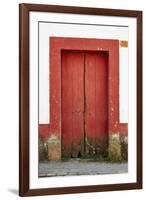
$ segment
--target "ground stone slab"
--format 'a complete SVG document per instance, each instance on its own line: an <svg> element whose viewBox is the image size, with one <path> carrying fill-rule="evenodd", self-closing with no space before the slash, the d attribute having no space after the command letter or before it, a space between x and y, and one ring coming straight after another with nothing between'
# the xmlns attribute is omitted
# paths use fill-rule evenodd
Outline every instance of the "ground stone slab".
<svg viewBox="0 0 146 200"><path fill-rule="evenodd" d="M127 162L121 163L100 162L95 161L79 160L71 160L69 161L52 161L40 162L39 165L39 177L44 177L63 176L82 175L89 175L108 174L112 174L127 173L128 171L128 166Z"/></svg>

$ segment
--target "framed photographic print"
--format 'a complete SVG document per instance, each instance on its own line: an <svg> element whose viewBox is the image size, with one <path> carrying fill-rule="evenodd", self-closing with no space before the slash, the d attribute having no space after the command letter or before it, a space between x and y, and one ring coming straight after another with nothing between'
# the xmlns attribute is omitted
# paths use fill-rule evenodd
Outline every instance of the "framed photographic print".
<svg viewBox="0 0 146 200"><path fill-rule="evenodd" d="M20 10L20 35L20 49L19 53L20 63L20 149L19 153L20 157L19 168L20 176L20 187L19 192L20 196L42 195L72 193L94 192L103 191L134 189L142 189L142 11L105 9L101 8L73 7L49 5L29 4L20 4L19 8Z"/></svg>

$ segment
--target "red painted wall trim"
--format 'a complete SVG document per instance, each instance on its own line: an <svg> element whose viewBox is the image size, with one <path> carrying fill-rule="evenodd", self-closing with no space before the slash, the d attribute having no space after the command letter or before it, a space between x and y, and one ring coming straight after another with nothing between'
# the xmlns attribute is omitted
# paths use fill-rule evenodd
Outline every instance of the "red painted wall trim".
<svg viewBox="0 0 146 200"><path fill-rule="evenodd" d="M50 37L50 125L39 125L39 135L44 138L47 138L51 134L58 135L61 139L61 50L70 50L93 51L106 51L109 53L108 80L108 128L109 134L112 134L120 132L123 133L127 132L127 124L125 125L119 124L119 41L117 40L100 39L76 38L53 37Z"/></svg>
<svg viewBox="0 0 146 200"><path fill-rule="evenodd" d="M46 140L48 137L50 133L50 125L48 124L39 124L39 135L41 139Z"/></svg>
<svg viewBox="0 0 146 200"><path fill-rule="evenodd" d="M127 135L128 133L128 124L126 123L120 123L119 126L119 131L121 135Z"/></svg>

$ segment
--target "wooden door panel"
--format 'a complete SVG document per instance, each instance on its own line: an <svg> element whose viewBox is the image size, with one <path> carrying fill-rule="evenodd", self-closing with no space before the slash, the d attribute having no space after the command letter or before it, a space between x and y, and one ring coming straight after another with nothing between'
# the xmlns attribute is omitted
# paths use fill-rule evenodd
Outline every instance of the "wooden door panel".
<svg viewBox="0 0 146 200"><path fill-rule="evenodd" d="M84 75L84 54L82 53L67 51L63 51L62 54L62 152L63 156L72 157L77 157L79 153L83 155L84 143L84 79L83 81Z"/></svg>
<svg viewBox="0 0 146 200"><path fill-rule="evenodd" d="M95 146L94 141L95 143L96 133L96 115L95 111L96 105L96 101L95 96L96 98L95 91L96 73L96 66L95 68L96 62L96 54L90 53L85 55L85 98L86 96L85 105L86 110L85 113L85 128L86 140L85 138L86 144L86 154L87 154L90 152L88 151L93 152ZM93 145L93 149L92 147Z"/></svg>
<svg viewBox="0 0 146 200"><path fill-rule="evenodd" d="M63 51L62 54L62 155L69 157L78 157L79 154L83 155L84 153L93 155L94 154L103 153L106 151L108 139L108 74L108 57L105 52L89 53L85 53L69 51Z"/></svg>
<svg viewBox="0 0 146 200"><path fill-rule="evenodd" d="M86 109L85 120L86 148L86 153L91 154L93 154L104 153L107 147L108 127L108 109L107 104L108 106L108 84L107 86L108 80L108 58L106 54L102 52L99 52L95 53L86 53L85 58L85 83Z"/></svg>
<svg viewBox="0 0 146 200"><path fill-rule="evenodd" d="M82 154L83 154L84 146L84 54L82 53L74 53L74 57L72 72L72 96L73 94L72 103L72 112L73 110L72 117L72 124L73 122L72 131L72 157L77 157L79 153Z"/></svg>
<svg viewBox="0 0 146 200"><path fill-rule="evenodd" d="M96 94L96 103L97 101L95 112L96 112L97 120L96 127L97 135L102 139L107 139L108 125L108 58L106 53L102 52L98 52L97 57L96 78L97 76L96 83L96 88L95 86Z"/></svg>

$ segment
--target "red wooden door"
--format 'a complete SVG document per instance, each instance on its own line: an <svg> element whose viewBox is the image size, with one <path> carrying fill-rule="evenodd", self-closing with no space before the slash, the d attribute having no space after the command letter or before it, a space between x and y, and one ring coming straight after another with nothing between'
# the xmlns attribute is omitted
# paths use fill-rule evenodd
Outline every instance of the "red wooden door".
<svg viewBox="0 0 146 200"><path fill-rule="evenodd" d="M96 53L90 52L92 53L69 51L62 51L62 71L61 75L62 83L62 123L62 156L69 157L77 157L86 154L91 154L91 155L105 152L107 147L108 128L107 125L107 113L108 109L107 104L108 104L107 93L107 56L105 53L98 52Z"/></svg>

